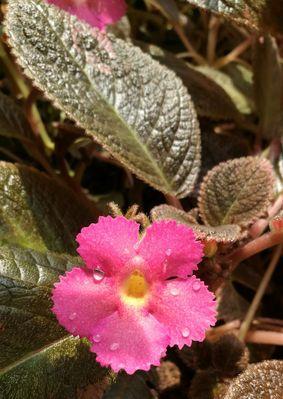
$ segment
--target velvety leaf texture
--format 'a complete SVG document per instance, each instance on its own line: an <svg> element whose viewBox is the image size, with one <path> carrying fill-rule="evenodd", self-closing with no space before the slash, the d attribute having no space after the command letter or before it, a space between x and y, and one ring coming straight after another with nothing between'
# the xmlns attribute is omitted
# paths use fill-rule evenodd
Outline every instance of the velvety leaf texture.
<svg viewBox="0 0 283 399"><path fill-rule="evenodd" d="M197 112L199 116L206 117L217 120L220 119L229 119L238 120L242 117L227 93L219 84L202 72L197 70L187 63L168 52L156 46L138 42L137 44L154 58L171 69L182 79L183 83L188 89L191 96ZM214 101L216 97L218 101Z"/></svg>
<svg viewBox="0 0 283 399"><path fill-rule="evenodd" d="M205 224L212 226L217 226L225 224L238 224L242 226L247 226L265 213L274 194L274 178L272 170L272 166L269 161L255 157L245 157L221 163L210 171L204 179L201 185L199 197L199 206L200 214Z"/></svg>
<svg viewBox="0 0 283 399"><path fill-rule="evenodd" d="M283 397L283 361L275 360L270 360L250 365L249 367L232 382L224 398L225 399L265 399L270 398L279 399Z"/></svg>
<svg viewBox="0 0 283 399"><path fill-rule="evenodd" d="M140 177L159 190L184 198L192 189L200 166L200 134L195 110L191 99L181 81L173 72L162 66L136 47L121 40L93 29L64 12L39 0L10 0L6 24L6 29L13 49L26 74L63 110L100 143L114 156Z"/></svg>
<svg viewBox="0 0 283 399"><path fill-rule="evenodd" d="M187 0L189 3L205 9L222 15L237 22L248 25L250 27L258 29L266 26L277 30L282 31L282 21L280 24L280 17L282 19L283 13L282 0Z"/></svg>
<svg viewBox="0 0 283 399"><path fill-rule="evenodd" d="M205 226L198 224L194 221L190 215L185 212L168 205L161 205L152 209L151 214L152 221L153 220L173 219L179 222L187 225L193 229L198 239L204 240L208 240L212 239L220 243L224 243L235 242L240 238L241 234L241 228L237 225L224 225L216 227L211 227Z"/></svg>
<svg viewBox="0 0 283 399"><path fill-rule="evenodd" d="M5 243L14 243L26 247L35 249L41 251L49 250L59 252L76 253L75 235L79 232L82 227L88 224L92 221L92 216L87 208L86 209L73 192L56 181L30 167L3 162L0 162L0 242Z"/></svg>

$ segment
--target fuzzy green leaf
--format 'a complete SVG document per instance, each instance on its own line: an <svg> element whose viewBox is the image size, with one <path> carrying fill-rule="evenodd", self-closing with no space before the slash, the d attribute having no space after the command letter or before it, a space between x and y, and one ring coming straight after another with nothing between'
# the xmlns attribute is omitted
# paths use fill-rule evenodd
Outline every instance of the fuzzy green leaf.
<svg viewBox="0 0 283 399"><path fill-rule="evenodd" d="M93 29L66 13L39 0L10 0L6 24L6 29L15 54L26 73L34 82L54 103L71 117L114 156L140 177L159 190L183 198L192 190L200 166L200 134L195 109L186 89L173 72L162 66L136 47L121 40Z"/></svg>
<svg viewBox="0 0 283 399"><path fill-rule="evenodd" d="M189 3L224 16L234 21L256 29L268 27L277 30L282 31L283 4L281 0L187 0Z"/></svg>
<svg viewBox="0 0 283 399"><path fill-rule="evenodd" d="M179 222L187 225L193 229L195 233L197 238L203 240L210 240L212 239L220 243L229 243L237 241L241 235L241 228L237 225L224 225L216 227L211 227L205 226L195 223L193 219L189 214L185 212L168 205L162 205L152 208L151 215L152 220L160 220L173 219Z"/></svg>
<svg viewBox="0 0 283 399"><path fill-rule="evenodd" d="M269 360L266 361L249 365L247 369L231 382L230 386L224 398L225 399L264 399L271 398L278 399L283 397L283 361L277 360Z"/></svg>
<svg viewBox="0 0 283 399"><path fill-rule="evenodd" d="M257 104L257 108L260 121L260 132L263 137L267 139L271 139L275 137L282 137L283 133L283 108L282 103L283 97L282 93L283 87L283 69L280 61L279 50L275 39L269 35L259 37L254 48L254 55L253 59L254 67L254 79L255 99Z"/></svg>
<svg viewBox="0 0 283 399"><path fill-rule="evenodd" d="M5 243L14 243L26 247L41 251L49 250L57 252L63 252L75 254L76 245L75 242L75 237L82 227L90 223L92 219L90 211L79 200L74 193L55 180L48 177L32 168L20 165L16 165L4 162L0 162L0 242Z"/></svg>
<svg viewBox="0 0 283 399"><path fill-rule="evenodd" d="M206 176L202 182L198 201L199 205L200 214L205 224L212 226L220 226L224 224L237 224L243 226L247 226L265 213L274 195L274 179L272 167L269 161L255 157L245 157L221 163L210 171Z"/></svg>

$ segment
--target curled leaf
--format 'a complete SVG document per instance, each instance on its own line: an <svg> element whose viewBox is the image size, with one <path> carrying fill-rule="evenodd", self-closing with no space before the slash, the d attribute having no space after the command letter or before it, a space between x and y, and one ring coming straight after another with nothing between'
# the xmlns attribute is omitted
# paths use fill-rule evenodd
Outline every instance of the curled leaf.
<svg viewBox="0 0 283 399"><path fill-rule="evenodd" d="M241 228L237 225L224 225L215 227L205 226L198 224L193 217L189 214L181 210L179 210L169 205L161 205L153 208L151 212L151 216L152 220L174 219L179 222L187 225L193 229L198 239L203 240L214 240L219 243L231 243L236 241L240 238L241 234Z"/></svg>
<svg viewBox="0 0 283 399"><path fill-rule="evenodd" d="M195 110L191 99L181 81L174 73L158 63L138 48L111 35L93 29L64 12L39 0L10 0L6 23L6 28L11 46L25 72L34 82L55 104L72 118L115 157L141 178L160 191L184 198L193 188L200 167L200 133Z"/></svg>
<svg viewBox="0 0 283 399"><path fill-rule="evenodd" d="M255 157L244 157L221 163L210 171L204 179L201 185L198 203L201 216L205 224L212 226L219 226L225 224L235 223L244 227L250 224L265 213L269 205L274 193L274 179L272 167L269 161Z"/></svg>

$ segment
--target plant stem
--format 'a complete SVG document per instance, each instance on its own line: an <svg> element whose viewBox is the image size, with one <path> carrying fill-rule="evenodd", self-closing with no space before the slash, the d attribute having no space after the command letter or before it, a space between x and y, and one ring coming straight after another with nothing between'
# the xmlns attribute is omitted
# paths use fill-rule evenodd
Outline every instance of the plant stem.
<svg viewBox="0 0 283 399"><path fill-rule="evenodd" d="M221 22L219 17L213 15L210 17L209 26L208 36L207 49L207 59L209 64L211 65L214 63L215 59L217 41L218 33Z"/></svg>
<svg viewBox="0 0 283 399"><path fill-rule="evenodd" d="M167 203L172 206L180 210L184 210L182 205L180 201L180 200L175 197L168 194L165 195L166 201Z"/></svg>
<svg viewBox="0 0 283 399"><path fill-rule="evenodd" d="M239 339L244 340L249 329L262 298L270 281L277 264L281 255L283 245L281 244L274 249L270 263L258 288L255 296L251 304L244 320L241 325L239 333Z"/></svg>
<svg viewBox="0 0 283 399"><path fill-rule="evenodd" d="M228 54L225 56L220 58L214 63L213 67L217 69L219 69L230 63L235 60L244 52L245 52L252 43L252 37L249 37L241 43L236 47Z"/></svg>
<svg viewBox="0 0 283 399"><path fill-rule="evenodd" d="M274 231L276 232L270 232L263 235L246 244L246 245L240 248L235 251L226 259L232 262L232 270L240 263L244 260L264 250L283 243L283 231L278 231L280 232Z"/></svg>

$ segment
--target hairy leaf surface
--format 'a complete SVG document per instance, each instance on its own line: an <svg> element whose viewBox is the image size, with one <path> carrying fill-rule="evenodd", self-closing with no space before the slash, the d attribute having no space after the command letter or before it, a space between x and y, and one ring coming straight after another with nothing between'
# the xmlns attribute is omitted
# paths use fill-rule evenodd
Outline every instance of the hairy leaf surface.
<svg viewBox="0 0 283 399"><path fill-rule="evenodd" d="M187 225L193 229L198 239L205 240L213 239L217 242L225 243L234 242L240 238L241 234L241 228L237 225L225 225L214 227L210 227L197 224L194 220L189 214L185 212L168 205L161 205L152 209L151 214L152 220L156 220L173 219L179 222Z"/></svg>
<svg viewBox="0 0 283 399"><path fill-rule="evenodd" d="M3 162L0 162L0 242L5 243L16 243L26 247L42 251L48 249L52 251L70 253L75 254L76 245L75 242L75 237L82 227L87 225L93 220L89 210L79 200L73 192L56 181L30 167Z"/></svg>
<svg viewBox="0 0 283 399"><path fill-rule="evenodd" d="M237 120L241 119L241 115L232 101L229 95L219 84L204 73L196 69L189 64L178 58L173 54L154 45L150 45L140 42L136 42L140 47L154 58L171 69L182 79L183 83L188 89L199 116L207 117L215 120L222 119L230 119ZM216 97L218 101L214 101Z"/></svg>
<svg viewBox="0 0 283 399"><path fill-rule="evenodd" d="M54 102L109 151L114 156L140 177L161 191L182 197L186 196L192 189L198 173L200 161L200 137L197 119L192 101L181 81L174 73L153 60L136 47L121 40L93 29L64 12L39 0L10 0L6 28L12 46L20 64L24 67L26 73Z"/></svg>
<svg viewBox="0 0 283 399"><path fill-rule="evenodd" d="M240 23L248 25L250 27L258 29L268 26L272 29L282 31L283 4L282 0L187 0L189 3L219 14Z"/></svg>
<svg viewBox="0 0 283 399"><path fill-rule="evenodd" d="M224 399L260 399L271 398L278 399L283 397L283 381L282 377L283 373L283 361L277 360L268 360L266 361L249 365L247 369L234 380L232 381Z"/></svg>
<svg viewBox="0 0 283 399"><path fill-rule="evenodd" d="M199 196L199 206L200 214L205 224L212 226L217 226L225 224L238 224L242 226L247 226L264 214L267 209L274 194L274 179L272 167L269 161L255 157L245 157L221 163L210 171L206 176L202 182Z"/></svg>

